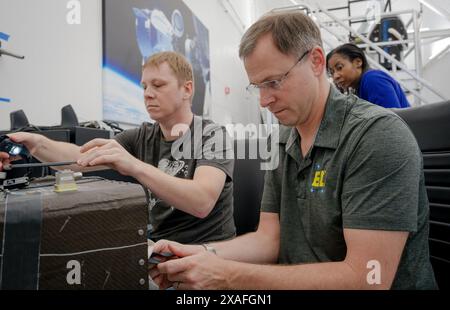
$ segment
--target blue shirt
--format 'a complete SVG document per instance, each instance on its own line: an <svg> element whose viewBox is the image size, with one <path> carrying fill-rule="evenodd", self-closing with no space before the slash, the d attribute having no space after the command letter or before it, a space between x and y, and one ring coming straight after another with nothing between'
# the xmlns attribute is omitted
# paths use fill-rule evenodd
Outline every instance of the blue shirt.
<svg viewBox="0 0 450 310"><path fill-rule="evenodd" d="M369 70L362 75L359 86L358 95L362 99L386 108L404 108L411 107L405 95L398 82L396 81L390 76L384 72L379 70Z"/></svg>

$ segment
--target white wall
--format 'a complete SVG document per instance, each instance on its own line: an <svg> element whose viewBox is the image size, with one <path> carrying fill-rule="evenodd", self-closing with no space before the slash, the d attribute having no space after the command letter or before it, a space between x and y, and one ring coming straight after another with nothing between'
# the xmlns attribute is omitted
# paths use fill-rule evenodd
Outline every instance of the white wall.
<svg viewBox="0 0 450 310"><path fill-rule="evenodd" d="M184 0L185 4L190 8L205 25L209 30L210 44L212 99L212 119L217 122L225 125L229 123L237 123L246 124L259 122L259 109L256 101L248 95L245 89L248 83L248 79L245 73L244 67L238 56L238 49L240 40L243 33L244 29L238 27L241 21L247 27L251 20L252 12L251 0L243 0L230 2L239 15L237 22L233 13L232 8L227 5L227 1L215 0L216 1L193 0ZM225 87L229 87L231 91L229 95L225 95ZM225 7L221 5L222 1L225 5Z"/></svg>
<svg viewBox="0 0 450 310"><path fill-rule="evenodd" d="M444 54L437 58L433 57L450 44L450 37L430 44L424 45L423 56L424 65L423 74L424 79L432 83L433 87L445 95L450 101L450 89L447 77L450 66L450 49ZM423 6L424 13L422 27L433 29L450 29L450 20L432 11L429 7ZM437 9L444 15L450 16L450 1L446 0L432 0L428 2L435 4ZM432 102L441 101L443 100L425 90L423 95Z"/></svg>
<svg viewBox="0 0 450 310"><path fill-rule="evenodd" d="M68 0L41 0L37 1L21 0L0 0L0 32L8 33L11 37L8 42L2 44L2 48L25 55L26 59L20 60L5 56L0 57L0 97L11 98L11 103L0 103L0 129L10 129L9 112L23 108L30 122L35 125L55 125L60 123L60 110L63 105L71 104L77 113L80 120L101 119L102 108L101 103L101 0L81 0L81 25L68 25L66 15L69 11L66 7Z"/></svg>
<svg viewBox="0 0 450 310"><path fill-rule="evenodd" d="M447 78L450 67L450 52L447 52L445 56L429 64L424 71L423 74L424 79L431 82L434 88L435 88L444 94L449 101L450 99L450 90L448 78ZM431 102L439 102L443 99L438 98L434 95L429 93L429 91L424 91L424 95L426 98L430 98Z"/></svg>

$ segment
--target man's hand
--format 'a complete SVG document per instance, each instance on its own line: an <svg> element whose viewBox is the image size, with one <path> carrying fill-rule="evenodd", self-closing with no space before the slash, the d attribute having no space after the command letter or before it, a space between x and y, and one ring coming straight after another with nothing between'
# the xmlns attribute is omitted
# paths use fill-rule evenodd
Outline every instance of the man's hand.
<svg viewBox="0 0 450 310"><path fill-rule="evenodd" d="M117 141L110 139L95 139L82 146L80 150L82 154L78 161L77 160L78 165L85 167L102 165L107 166L117 171L123 175L133 176L138 171L139 167L138 167L141 162L126 151Z"/></svg>
<svg viewBox="0 0 450 310"><path fill-rule="evenodd" d="M32 155L36 152L36 150L39 146L40 140L42 137L41 135L32 133L22 132L18 132L16 133L8 134L8 137L14 142L19 143L24 145Z"/></svg>
<svg viewBox="0 0 450 310"><path fill-rule="evenodd" d="M9 139L14 142L22 144L29 150L32 155L38 145L39 141L39 137L35 134L28 133L22 132L17 133L8 134ZM13 162L21 159L21 156L11 156L4 152L0 152L0 171L3 171L4 166Z"/></svg>
<svg viewBox="0 0 450 310"><path fill-rule="evenodd" d="M162 263L169 260L173 260L179 257L183 257L193 255L199 253L205 252L204 246L198 245L183 245L179 243L172 241L164 240L160 240L154 244L153 249L153 253L172 253L174 257L166 258L158 256L158 258ZM161 263L157 265L153 264L149 265L149 274L153 281L158 285L161 290L166 289L173 286L173 282L168 280L167 274L161 273L158 268Z"/></svg>
<svg viewBox="0 0 450 310"><path fill-rule="evenodd" d="M0 152L0 171L3 171L3 166L10 163L10 158L9 154L2 152Z"/></svg>
<svg viewBox="0 0 450 310"><path fill-rule="evenodd" d="M156 243L153 251L161 251L170 252L180 258L174 259L161 263L156 266L157 270L152 272L152 278L157 280L156 282L165 285L172 283L175 288L183 290L190 289L225 289L229 288L227 284L227 278L228 274L226 261L211 253L205 250L203 246L199 245L184 245L174 242L163 241L160 244Z"/></svg>

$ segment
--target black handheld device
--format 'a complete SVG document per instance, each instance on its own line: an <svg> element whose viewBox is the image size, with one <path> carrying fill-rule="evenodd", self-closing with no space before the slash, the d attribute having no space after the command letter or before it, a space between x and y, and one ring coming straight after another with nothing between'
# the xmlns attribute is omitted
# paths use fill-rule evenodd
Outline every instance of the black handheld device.
<svg viewBox="0 0 450 310"><path fill-rule="evenodd" d="M27 148L22 144L14 142L6 135L1 135L0 138L0 152L3 152L7 153L12 156L20 156L25 159L29 159L31 157L29 152Z"/></svg>
<svg viewBox="0 0 450 310"><path fill-rule="evenodd" d="M170 259L175 258L175 255L169 252L167 252L157 253L153 252L148 260L148 263L151 264L158 264L162 262Z"/></svg>

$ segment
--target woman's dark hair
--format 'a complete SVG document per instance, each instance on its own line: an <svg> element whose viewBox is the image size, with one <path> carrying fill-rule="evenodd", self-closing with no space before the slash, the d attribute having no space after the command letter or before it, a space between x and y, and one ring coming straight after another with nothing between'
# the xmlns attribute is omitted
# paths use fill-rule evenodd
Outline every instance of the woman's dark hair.
<svg viewBox="0 0 450 310"><path fill-rule="evenodd" d="M351 61L358 58L361 59L362 63L362 71L363 73L370 69L367 59L364 53L364 51L354 44L350 43L348 43L339 46L328 53L326 60L327 62L327 69L329 69L329 61L331 57L335 54L339 54L348 59Z"/></svg>

